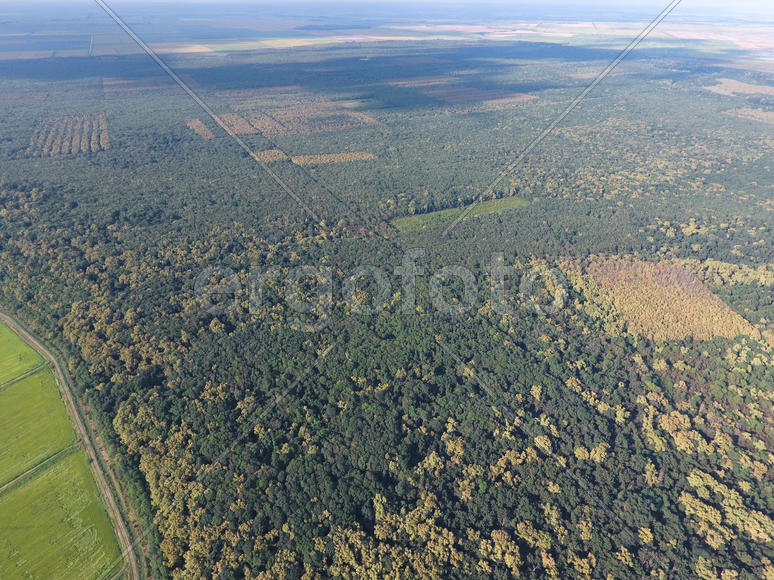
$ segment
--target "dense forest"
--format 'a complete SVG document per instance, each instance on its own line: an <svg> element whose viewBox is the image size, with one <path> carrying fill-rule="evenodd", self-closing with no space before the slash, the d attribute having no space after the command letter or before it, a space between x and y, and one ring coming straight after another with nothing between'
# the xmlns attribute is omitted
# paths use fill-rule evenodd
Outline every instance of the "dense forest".
<svg viewBox="0 0 774 580"><path fill-rule="evenodd" d="M773 76L713 60L698 49L638 51L483 201L516 197L524 202L473 213L450 229L455 212L477 201L492 180L616 53L610 50L534 42L462 44L439 41L240 53L222 57L178 54L170 62L258 157L258 164L143 55L1 62L0 303L64 353L80 396L105 442L130 504L146 573L154 577L343 578L774 578L774 255L772 237L774 136L770 125L738 110L772 111ZM762 94L710 91L724 78L759 87ZM421 227L397 229L392 219L422 215ZM464 269L477 282L472 290L458 274ZM412 262L417 286L404 284Z"/></svg>

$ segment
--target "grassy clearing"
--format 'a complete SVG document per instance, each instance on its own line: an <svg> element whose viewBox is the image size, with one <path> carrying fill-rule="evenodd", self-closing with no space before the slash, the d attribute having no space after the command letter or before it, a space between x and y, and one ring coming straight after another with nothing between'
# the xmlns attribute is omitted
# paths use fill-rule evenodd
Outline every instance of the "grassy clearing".
<svg viewBox="0 0 774 580"><path fill-rule="evenodd" d="M51 372L47 370L43 370L23 379L0 392L0 420L3 436L0 442L0 485L19 475L53 454L71 444L74 439L74 432L64 408L55 380Z"/></svg>
<svg viewBox="0 0 774 580"><path fill-rule="evenodd" d="M434 212L404 217L396 218L391 221L392 225L401 232L409 232L418 231L446 221L452 221L462 214L465 208L453 208ZM465 219L475 218L484 215L498 213L527 206L528 202L520 198L512 197L507 197L477 204L468 214Z"/></svg>
<svg viewBox="0 0 774 580"><path fill-rule="evenodd" d="M10 330L7 326L0 324L0 385L7 383L22 374L42 364L43 360L37 352L21 341L17 335Z"/></svg>
<svg viewBox="0 0 774 580"><path fill-rule="evenodd" d="M7 579L18 578L104 578L120 568L120 554L108 516L98 498L98 491L92 477L84 454L76 452L66 456L32 479L0 496L0 530L4 531L0 539L0 577Z"/></svg>

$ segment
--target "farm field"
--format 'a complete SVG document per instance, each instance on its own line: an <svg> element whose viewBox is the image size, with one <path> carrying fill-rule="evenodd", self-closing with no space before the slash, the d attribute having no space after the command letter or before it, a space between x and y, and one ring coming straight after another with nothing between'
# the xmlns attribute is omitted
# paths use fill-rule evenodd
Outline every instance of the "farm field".
<svg viewBox="0 0 774 580"><path fill-rule="evenodd" d="M111 523L103 506L84 453L74 446L75 434L59 392L54 375L47 367L29 373L42 363L42 358L5 325L0 325L0 384L7 385L0 389L0 510L0 577L5 579L22 578L104 578L117 571L122 562Z"/></svg>
<svg viewBox="0 0 774 580"><path fill-rule="evenodd" d="M398 87L415 90L419 93L437 100L453 104L459 104L475 102L494 105L498 104L519 103L533 98L527 95L498 90L484 90L473 87L456 84L449 77L433 78L419 78L392 82L391 84Z"/></svg>
<svg viewBox="0 0 774 580"><path fill-rule="evenodd" d="M40 365L43 361L39 354L19 339L13 331L4 325L0 324L0 386L4 385L36 367Z"/></svg>
<svg viewBox="0 0 774 580"><path fill-rule="evenodd" d="M448 221L450 222L463 213L464 208L452 208L439 211L393 219L391 223L401 232L409 232L421 230ZM509 210L521 208L527 206L528 202L520 198L512 197L507 197L477 204L474 208L464 219L470 219L490 214L502 213Z"/></svg>
<svg viewBox="0 0 774 580"><path fill-rule="evenodd" d="M102 88L106 96L112 94L153 92L165 89L173 89L177 86L166 76L150 77L136 79L102 78Z"/></svg>
<svg viewBox="0 0 774 580"><path fill-rule="evenodd" d="M63 407L53 374L49 370L45 369L22 379L0 392L0 423L3 427L3 438L0 442L0 486L28 470L55 453L73 443L74 433Z"/></svg>
<svg viewBox="0 0 774 580"><path fill-rule="evenodd" d="M80 452L74 452L66 455L33 478L0 494L0 527L4 532L0 545L0 577L7 579L18 578L105 578L116 572L120 565L120 555L109 520L101 503L84 454Z"/></svg>

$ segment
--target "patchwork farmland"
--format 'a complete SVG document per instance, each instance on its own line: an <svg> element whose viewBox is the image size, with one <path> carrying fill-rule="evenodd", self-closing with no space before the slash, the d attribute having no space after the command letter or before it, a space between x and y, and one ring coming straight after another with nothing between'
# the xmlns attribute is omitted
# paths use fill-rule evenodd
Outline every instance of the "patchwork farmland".
<svg viewBox="0 0 774 580"><path fill-rule="evenodd" d="M0 421L3 437L0 443L0 528L3 532L0 542L0 577L5 579L22 578L106 578L115 575L121 566L121 557L111 524L90 471L86 456L76 444L76 436L59 392L54 374L39 355L6 326L0 323Z"/></svg>

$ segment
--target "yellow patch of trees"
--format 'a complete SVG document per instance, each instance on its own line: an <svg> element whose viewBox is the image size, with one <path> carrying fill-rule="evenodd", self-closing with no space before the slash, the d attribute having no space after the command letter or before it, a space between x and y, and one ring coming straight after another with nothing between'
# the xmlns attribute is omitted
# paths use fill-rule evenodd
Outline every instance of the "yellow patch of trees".
<svg viewBox="0 0 774 580"><path fill-rule="evenodd" d="M723 497L721 503L724 515L724 522L746 536L753 541L760 543L769 543L774 541L774 521L768 516L759 511L747 509L744 505L740 494L717 480L712 476L695 468L687 478L689 484L696 489L699 496L710 497L710 491Z"/></svg>
<svg viewBox="0 0 774 580"><path fill-rule="evenodd" d="M252 153L252 156L258 160L267 163L279 161L283 161L289 159L285 152L279 149L268 149L261 151Z"/></svg>
<svg viewBox="0 0 774 580"><path fill-rule="evenodd" d="M774 265L770 264L753 267L742 264L735 264L709 259L703 261L692 259L674 260L674 262L695 274L707 283L715 286L738 285L749 285L756 284L762 286L774 286Z"/></svg>
<svg viewBox="0 0 774 580"><path fill-rule="evenodd" d="M110 149L110 143L106 114L100 113L95 115L87 114L71 116L46 118L40 121L35 127L25 154L32 157L46 157L93 152Z"/></svg>
<svg viewBox="0 0 774 580"><path fill-rule="evenodd" d="M250 122L238 114L234 113L229 113L225 114L217 115L218 120L232 132L237 135L249 135L256 134L258 131Z"/></svg>
<svg viewBox="0 0 774 580"><path fill-rule="evenodd" d="M688 337L707 340L717 336L729 338L745 335L760 339L760 331L735 312L716 296L694 275L684 268L672 262L647 262L618 257L593 257L581 263L564 262L564 269L570 273L574 285L585 294L588 300L597 302L598 317L621 318L631 333L662 341L682 339Z"/></svg>
<svg viewBox="0 0 774 580"><path fill-rule="evenodd" d="M490 540L482 539L480 545L479 552L482 559L505 564L512 577L516 578L520 577L519 567L521 563L518 545L512 540L508 532L501 530L493 530L490 535Z"/></svg>
<svg viewBox="0 0 774 580"><path fill-rule="evenodd" d="M378 494L374 499L374 506L376 523L373 538L366 536L363 532L339 527L333 535L334 556L329 571L335 576L354 579L371 578L401 578L412 577L426 579L441 579L444 567L460 568L464 563L458 540L452 532L438 525L436 521L440 515L436 496L427 492L422 498L421 502L415 509L397 514L387 511L385 498ZM497 536L492 545L493 557L501 556L512 561L513 555L506 537Z"/></svg>
<svg viewBox="0 0 774 580"><path fill-rule="evenodd" d="M293 134L303 134L354 129L376 124L377 120L364 113L352 111L321 95L310 92L297 86L256 89L222 91L216 94L227 101L235 111L244 113L254 127L269 138Z"/></svg>
<svg viewBox="0 0 774 580"><path fill-rule="evenodd" d="M213 133L200 119L197 118L186 121L186 125L191 129L195 131L199 136L206 140L209 140L215 138Z"/></svg>
<svg viewBox="0 0 774 580"><path fill-rule="evenodd" d="M372 153L364 152L351 152L349 153L325 154L296 156L292 157L292 162L300 166L350 162L357 161L364 161L377 159L377 156Z"/></svg>
<svg viewBox="0 0 774 580"><path fill-rule="evenodd" d="M581 382L576 376L572 376L565 380L565 385L574 392L580 395L585 402L591 407L596 409L600 413L610 416L612 415L617 423L622 424L629 418L630 414L622 405L618 404L612 406L606 402L600 399L598 395L594 392L589 390L584 390Z"/></svg>

